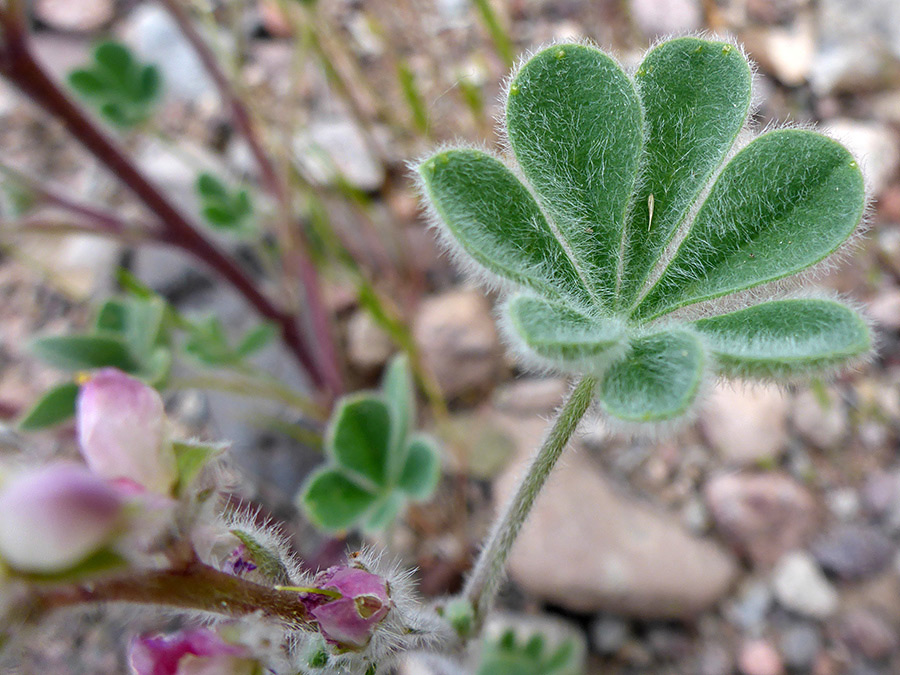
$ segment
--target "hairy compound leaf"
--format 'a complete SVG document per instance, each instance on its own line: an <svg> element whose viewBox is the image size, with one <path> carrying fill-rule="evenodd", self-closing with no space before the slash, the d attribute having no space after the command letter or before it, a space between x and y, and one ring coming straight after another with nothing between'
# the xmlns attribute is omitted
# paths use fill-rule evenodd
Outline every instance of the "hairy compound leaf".
<svg viewBox="0 0 900 675"><path fill-rule="evenodd" d="M863 178L857 165L845 147L826 137L806 130L782 130L768 133L751 142L726 166L698 214L692 227L666 271L634 312L637 318L648 320L686 305L740 291L796 273L822 260L849 238L861 219L865 202Z"/></svg>
<svg viewBox="0 0 900 675"><path fill-rule="evenodd" d="M635 78L644 111L646 134L639 184L628 220L627 244L620 292L622 305L627 306L642 287L661 254L714 170L721 164L745 121L750 109L752 75L749 65L738 49L729 44L686 37L665 42L650 51L638 69Z"/></svg>
<svg viewBox="0 0 900 675"><path fill-rule="evenodd" d="M31 344L31 349L36 356L48 364L60 369L69 371L88 370L105 367L115 367L127 372L133 373L140 369L140 365L130 353L126 343L122 338L111 335L82 335L50 336L35 339Z"/></svg>
<svg viewBox="0 0 900 675"><path fill-rule="evenodd" d="M300 500L309 518L318 526L327 531L334 531L346 529L354 525L375 504L377 497L346 477L339 469L328 467L315 471L309 478L300 495Z"/></svg>
<svg viewBox="0 0 900 675"><path fill-rule="evenodd" d="M334 414L327 438L328 452L342 469L376 486L385 486L389 478L391 424L389 408L382 399L368 395L358 395L345 398L339 404Z"/></svg>
<svg viewBox="0 0 900 675"><path fill-rule="evenodd" d="M23 416L18 425L21 430L28 431L35 431L56 425L74 417L79 388L76 383L68 382L52 388L43 395Z"/></svg>
<svg viewBox="0 0 900 675"><path fill-rule="evenodd" d="M498 276L551 296L569 297L579 304L590 303L590 298L570 260L529 192L508 168L495 158L477 150L462 149L443 152L425 161L419 168L426 191L442 221L466 252L487 269Z"/></svg>
<svg viewBox="0 0 900 675"><path fill-rule="evenodd" d="M729 376L756 378L789 378L830 369L867 353L872 347L868 326L856 312L836 301L821 299L789 299L768 302L735 312L696 321L693 325L705 337L711 351L716 358L719 371Z"/></svg>
<svg viewBox="0 0 900 675"><path fill-rule="evenodd" d="M406 455L406 461L398 482L398 487L407 493L413 500L427 500L434 492L440 477L440 455L437 448L429 438L420 436L410 442Z"/></svg>
<svg viewBox="0 0 900 675"><path fill-rule="evenodd" d="M587 46L567 44L553 46L538 53L525 63L510 85L506 118L511 146L524 174L538 195L542 206L553 220L570 254L595 300L607 308L613 307L625 224L625 214L634 188L643 136L641 109L633 82L613 59L596 49Z"/></svg>
<svg viewBox="0 0 900 675"><path fill-rule="evenodd" d="M546 301L530 296L514 296L506 307L513 330L526 346L540 356L550 360L577 361L602 355L623 342L623 330L621 324L614 320L595 321L563 304Z"/></svg>
<svg viewBox="0 0 900 675"><path fill-rule="evenodd" d="M685 414L696 396L701 381L706 359L702 344L695 335L679 330L671 330L636 338L631 343L631 349L626 357L614 363L606 373L600 387L600 400L604 410L614 417L630 422L651 422L672 420Z"/></svg>

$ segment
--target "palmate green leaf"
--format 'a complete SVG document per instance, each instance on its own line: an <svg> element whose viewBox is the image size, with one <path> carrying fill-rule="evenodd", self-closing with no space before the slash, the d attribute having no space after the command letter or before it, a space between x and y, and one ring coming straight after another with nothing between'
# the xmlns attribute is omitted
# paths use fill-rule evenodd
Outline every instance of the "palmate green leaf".
<svg viewBox="0 0 900 675"><path fill-rule="evenodd" d="M596 301L609 308L613 308L625 223L625 215L635 184L643 137L641 107L632 81L613 59L599 50L581 45L567 44L553 46L538 53L525 63L510 84L506 117L510 143L522 171L537 194L542 206L554 221L559 233Z"/></svg>
<svg viewBox="0 0 900 675"><path fill-rule="evenodd" d="M855 311L836 301L823 299L788 299L768 302L731 313L695 321L694 328L706 339L720 372L729 376L747 378L792 378L833 368L844 364L849 360L863 356L872 349L872 341L868 325Z"/></svg>
<svg viewBox="0 0 900 675"><path fill-rule="evenodd" d="M57 368L70 371L87 370L105 367L115 367L126 372L133 373L140 369L140 365L130 352L124 339L116 336L95 334L97 335L71 335L42 337L32 341L31 350L41 360Z"/></svg>
<svg viewBox="0 0 900 675"><path fill-rule="evenodd" d="M388 494L381 499L366 516L362 528L365 533L372 534L383 530L391 524L397 517L405 505L406 500L402 493L394 492Z"/></svg>
<svg viewBox="0 0 900 675"><path fill-rule="evenodd" d="M360 480L362 484L371 484L375 489L385 486L389 478L391 425L389 407L381 398L364 394L342 398L333 414L326 441L328 453L342 470Z"/></svg>
<svg viewBox="0 0 900 675"><path fill-rule="evenodd" d="M623 326L618 321L610 319L598 322L562 304L546 301L533 297L520 295L512 298L508 304L506 310L515 332L528 348L540 356L555 361L561 359L567 362L583 360L590 357L596 357L608 352L621 344L624 336Z"/></svg>
<svg viewBox="0 0 900 675"><path fill-rule="evenodd" d="M52 388L43 395L25 414L19 422L18 427L24 431L35 431L56 425L74 417L79 387L75 382L68 382Z"/></svg>
<svg viewBox="0 0 900 675"><path fill-rule="evenodd" d="M624 262L619 304L627 307L646 281L664 248L669 242L700 191L715 169L721 164L746 120L750 109L752 75L748 62L732 44L685 37L662 43L647 54L634 76L643 107L646 135L638 189L629 215L627 233L627 256Z"/></svg>
<svg viewBox="0 0 900 675"><path fill-rule="evenodd" d="M409 495L413 500L426 500L433 494L440 478L440 453L430 437L420 436L410 442L406 455L406 461L399 479L397 486Z"/></svg>
<svg viewBox="0 0 900 675"><path fill-rule="evenodd" d="M526 188L504 164L483 152L469 149L444 151L422 163L419 170L426 191L439 216L465 251L494 275L551 296L567 297L579 304L591 304L591 299L561 244L556 238L538 206Z"/></svg>
<svg viewBox="0 0 900 675"><path fill-rule="evenodd" d="M810 131L790 129L770 132L754 140L731 160L717 180L675 256L658 281L634 312L636 318L646 321L686 305L740 291L797 273L825 258L846 241L860 222L865 205L865 189L861 172L850 153L836 141Z"/></svg>
<svg viewBox="0 0 900 675"><path fill-rule="evenodd" d="M703 346L696 336L681 330L669 330L634 339L627 356L611 365L600 384L600 402L605 411L619 419L630 422L657 422L675 419L685 414L695 399L701 382L706 359Z"/></svg>
<svg viewBox="0 0 900 675"><path fill-rule="evenodd" d="M313 472L298 497L307 515L319 527L328 531L344 530L356 524L376 503L378 497L346 477L338 468L325 467Z"/></svg>

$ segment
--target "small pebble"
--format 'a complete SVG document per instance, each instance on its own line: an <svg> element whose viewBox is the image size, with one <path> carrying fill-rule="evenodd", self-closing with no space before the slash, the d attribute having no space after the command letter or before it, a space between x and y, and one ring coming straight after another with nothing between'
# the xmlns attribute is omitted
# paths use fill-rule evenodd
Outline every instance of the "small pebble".
<svg viewBox="0 0 900 675"><path fill-rule="evenodd" d="M738 660L739 671L744 675L783 675L784 667L778 652L769 642L762 640L754 640L744 644L741 648Z"/></svg>

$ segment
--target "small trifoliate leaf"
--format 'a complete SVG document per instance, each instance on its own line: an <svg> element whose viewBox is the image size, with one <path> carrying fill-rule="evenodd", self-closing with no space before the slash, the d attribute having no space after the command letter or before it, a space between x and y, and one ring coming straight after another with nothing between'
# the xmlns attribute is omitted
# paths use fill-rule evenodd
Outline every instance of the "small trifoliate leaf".
<svg viewBox="0 0 900 675"><path fill-rule="evenodd" d="M577 361L600 356L621 344L624 334L623 326L617 320L609 319L596 321L560 303L546 301L530 296L515 296L509 301L506 310L515 333L527 347L543 358L553 361Z"/></svg>
<svg viewBox="0 0 900 675"><path fill-rule="evenodd" d="M768 302L735 312L696 321L693 326L706 340L720 373L733 377L754 378L790 378L837 367L870 351L872 346L870 332L866 323L855 311L833 300L819 299L787 299Z"/></svg>
<svg viewBox="0 0 900 675"><path fill-rule="evenodd" d="M299 500L309 518L319 527L328 531L336 531L346 529L352 526L375 504L377 497L348 478L337 468L326 467L316 471L311 474L299 496Z"/></svg>
<svg viewBox="0 0 900 675"><path fill-rule="evenodd" d="M129 373L139 371L140 365L131 354L124 339L115 335L71 335L42 337L32 341L31 350L41 360L59 369L72 371L87 370L105 367L114 367Z"/></svg>
<svg viewBox="0 0 900 675"><path fill-rule="evenodd" d="M631 342L630 351L624 358L612 364L600 384L600 401L604 410L612 416L628 422L656 422L672 420L685 414L696 396L701 382L706 359L702 344L693 334L680 330L670 330L636 338Z"/></svg>
<svg viewBox="0 0 900 675"><path fill-rule="evenodd" d="M428 437L420 436L415 438L410 442L406 455L406 462L398 482L398 487L404 491L414 500L425 500L432 496L440 478L440 455L438 449Z"/></svg>
<svg viewBox="0 0 900 675"><path fill-rule="evenodd" d="M556 238L533 197L511 171L497 159L477 150L462 149L442 152L422 163L419 170L426 191L443 223L467 253L492 273L502 278L552 296L568 297L580 304L590 303L590 297L580 280L562 245Z"/></svg>
<svg viewBox="0 0 900 675"><path fill-rule="evenodd" d="M35 431L56 425L74 417L79 388L76 383L68 382L52 388L48 391L29 409L18 423L18 427L24 431Z"/></svg>
<svg viewBox="0 0 900 675"><path fill-rule="evenodd" d="M635 310L635 317L646 321L686 305L740 291L794 274L822 260L844 243L856 228L863 214L865 195L862 174L849 152L835 141L810 131L790 129L770 132L754 140L731 160L717 180L675 256L657 283Z"/></svg>
<svg viewBox="0 0 900 675"><path fill-rule="evenodd" d="M333 415L327 438L327 452L342 469L376 486L384 487L389 477L391 421L388 405L379 397L362 394L341 399Z"/></svg>
<svg viewBox="0 0 900 675"><path fill-rule="evenodd" d="M537 53L524 64L510 84L506 117L510 142L517 160L545 210L554 220L560 236L596 302L610 309L614 304L625 223L625 215L635 183L643 136L642 112L633 82L613 59L597 49L582 45L567 44L553 46Z"/></svg>
<svg viewBox="0 0 900 675"><path fill-rule="evenodd" d="M749 65L738 49L731 44L684 37L662 43L647 53L634 77L644 110L646 135L638 189L628 218L627 239L628 256L624 262L620 303L627 306L640 289L710 175L720 165L746 120L750 108L752 75Z"/></svg>
<svg viewBox="0 0 900 675"><path fill-rule="evenodd" d="M374 507L372 511L367 517L363 525L363 531L367 533L375 533L383 530L391 524L399 514L405 504L406 500L402 494L395 492L386 496Z"/></svg>

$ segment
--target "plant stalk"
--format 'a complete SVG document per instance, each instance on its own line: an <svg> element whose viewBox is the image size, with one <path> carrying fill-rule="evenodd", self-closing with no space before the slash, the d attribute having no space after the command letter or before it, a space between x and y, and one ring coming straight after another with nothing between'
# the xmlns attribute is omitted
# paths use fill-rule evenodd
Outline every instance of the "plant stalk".
<svg viewBox="0 0 900 675"><path fill-rule="evenodd" d="M537 497L551 472L592 401L597 378L585 375L576 385L563 405L543 444L534 456L518 486L494 525L462 592L462 596L471 603L474 611L475 631L480 627L500 585L511 549Z"/></svg>
<svg viewBox="0 0 900 675"><path fill-rule="evenodd" d="M121 602L161 606L187 610L195 610L238 617L256 614L296 627L309 624L309 617L297 594L261 585L227 574L194 559L183 566L170 569L139 572L68 585L45 588L36 585L21 608L26 621L37 621L47 613L65 607L88 603Z"/></svg>

